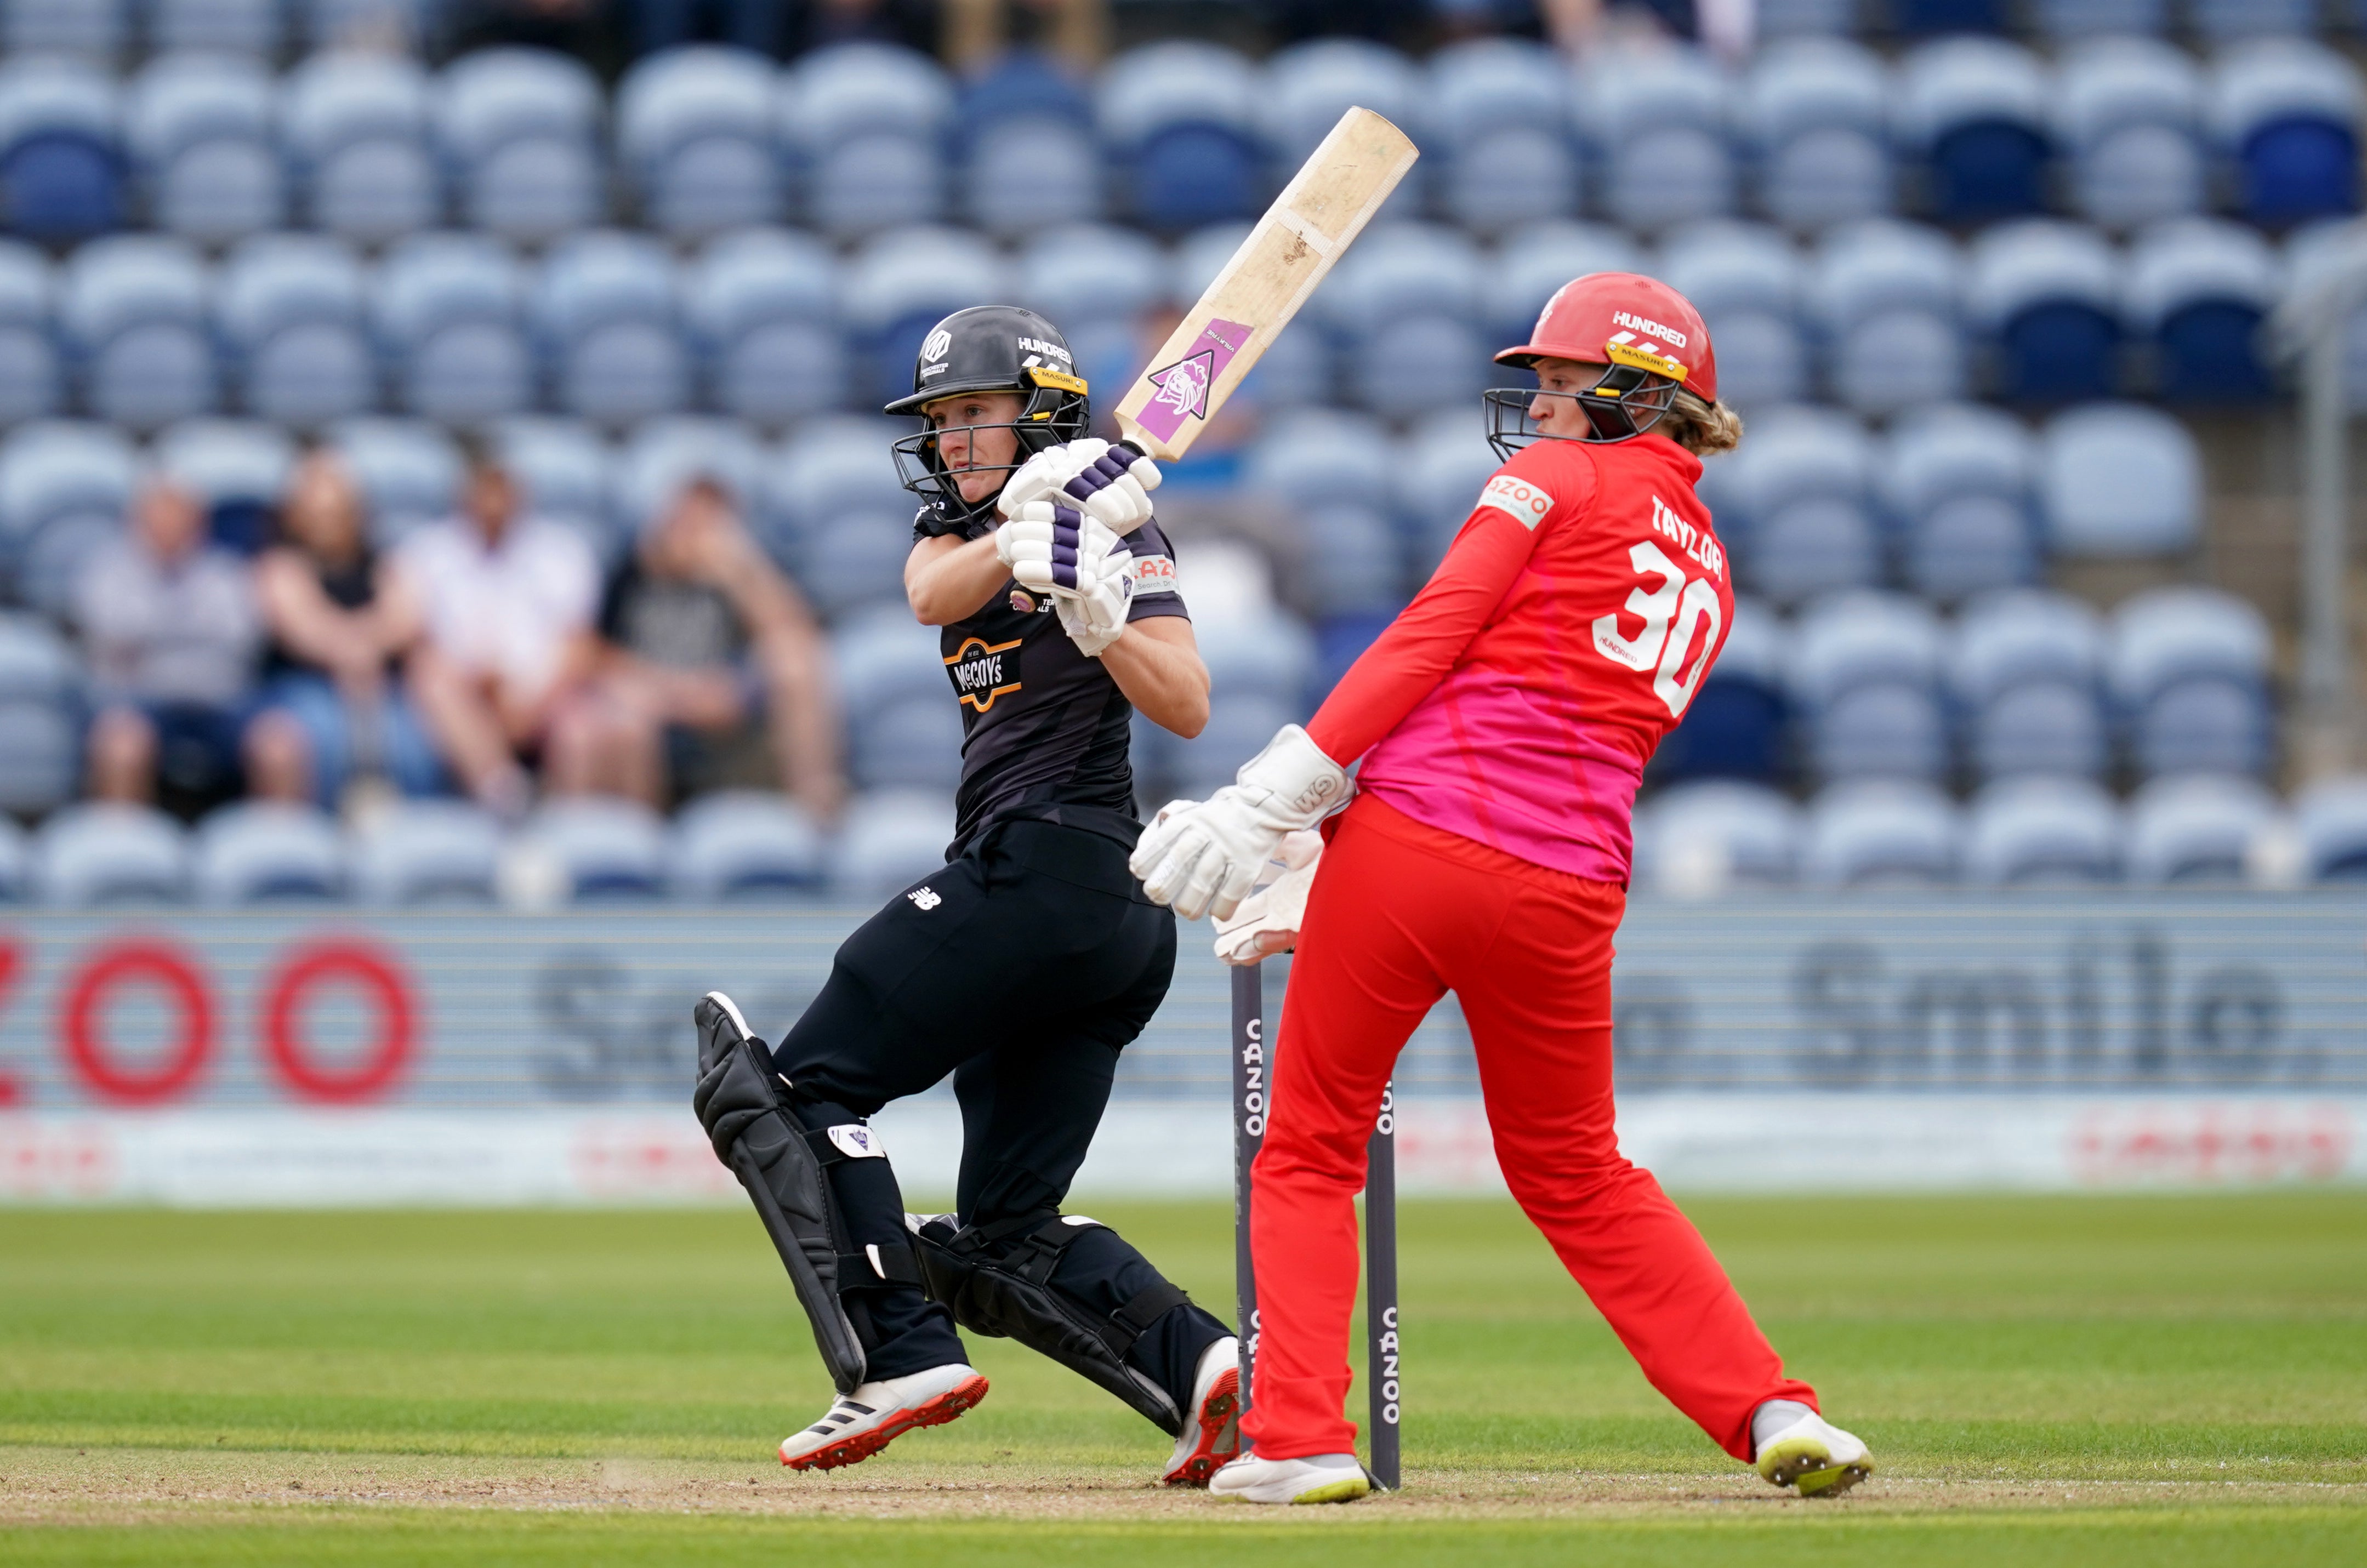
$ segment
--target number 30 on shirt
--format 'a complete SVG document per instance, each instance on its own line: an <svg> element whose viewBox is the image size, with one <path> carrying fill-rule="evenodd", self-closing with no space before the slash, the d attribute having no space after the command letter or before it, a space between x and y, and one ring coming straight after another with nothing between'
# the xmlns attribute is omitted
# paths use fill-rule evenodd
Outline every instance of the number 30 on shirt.
<svg viewBox="0 0 2367 1568"><path fill-rule="evenodd" d="M1674 717L1682 717L1699 685L1723 626L1717 592L1706 578L1692 578L1652 541L1635 543L1628 554L1635 570L1647 581L1658 579L1658 586L1648 591L1641 581L1627 594L1625 612L1642 618L1642 628L1632 637L1622 633L1618 614L1605 615L1591 623L1595 649L1615 664L1653 676L1652 688Z"/></svg>

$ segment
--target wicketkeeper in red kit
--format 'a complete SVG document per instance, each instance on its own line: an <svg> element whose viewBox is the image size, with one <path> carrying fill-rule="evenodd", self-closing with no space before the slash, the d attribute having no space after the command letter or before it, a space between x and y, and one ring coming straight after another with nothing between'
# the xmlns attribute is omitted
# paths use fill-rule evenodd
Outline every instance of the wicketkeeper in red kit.
<svg viewBox="0 0 2367 1568"><path fill-rule="evenodd" d="M1510 1190L1656 1386L1725 1450L1777 1485L1836 1495L1872 1472L1866 1445L1821 1419L1813 1390L1791 1378L1693 1225L1618 1147L1614 1127L1611 967L1630 870L1633 806L1644 766L1701 686L1732 621L1730 564L1695 490L1703 456L1734 447L1741 422L1716 400L1715 356L1699 312L1665 284L1629 273L1577 277L1548 301L1529 341L1496 357L1535 372L1538 389L1486 393L1489 441L1505 458L1426 587L1348 672L1306 728L1290 725L1206 803L1175 802L1144 832L1130 863L1152 897L1188 918L1217 917L1219 955L1239 963L1296 946L1251 1210L1262 1324L1244 1454L1217 1472L1212 1493L1266 1503L1349 1501L1368 1490L1342 1411L1357 1263L1353 1199L1365 1180L1366 1140L1402 1044L1446 990L1456 993L1470 1030L1497 1156ZM1251 895L1276 856L1298 868Z"/></svg>

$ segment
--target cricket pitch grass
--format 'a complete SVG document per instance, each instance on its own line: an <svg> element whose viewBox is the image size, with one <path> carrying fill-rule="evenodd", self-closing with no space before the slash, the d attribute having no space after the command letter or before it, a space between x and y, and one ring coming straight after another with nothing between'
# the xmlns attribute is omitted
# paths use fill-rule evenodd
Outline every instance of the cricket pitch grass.
<svg viewBox="0 0 2367 1568"><path fill-rule="evenodd" d="M993 1391L980 1410L840 1472L789 1473L772 1450L831 1396L786 1283L753 1217L742 1212L286 1213L0 1211L0 1561L9 1564L519 1563L1068 1565L1506 1563L1682 1564L2244 1564L2246 1568L2367 1563L2367 1193L2254 1196L1687 1201L1782 1352L1877 1454L1877 1477L1840 1501L1797 1501L1727 1459L1654 1394L1524 1220L1506 1202L1410 1201L1401 1206L1406 1488L1351 1508L1250 1509L1157 1484L1167 1440L1093 1388L1003 1341L970 1340ZM1230 1312L1229 1204L1093 1204L1201 1299Z"/></svg>

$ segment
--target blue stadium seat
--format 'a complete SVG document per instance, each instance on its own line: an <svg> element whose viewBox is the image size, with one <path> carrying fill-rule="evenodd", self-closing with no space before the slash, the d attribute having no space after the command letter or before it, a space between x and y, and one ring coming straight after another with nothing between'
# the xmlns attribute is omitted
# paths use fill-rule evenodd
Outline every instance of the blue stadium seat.
<svg viewBox="0 0 2367 1568"><path fill-rule="evenodd" d="M341 422L326 432L326 445L341 456L368 501L371 537L380 548L391 547L418 526L450 515L456 508L463 475L460 453L451 439L438 427L424 420L364 417Z"/></svg>
<svg viewBox="0 0 2367 1568"><path fill-rule="evenodd" d="M192 880L198 901L211 908L326 901L341 898L346 885L346 856L334 819L316 806L273 801L247 801L223 807L208 815L193 835Z"/></svg>
<svg viewBox="0 0 2367 1568"><path fill-rule="evenodd" d="M326 235L266 234L243 242L223 265L216 316L247 411L260 416L305 427L369 411L378 403L378 366L367 322L363 270L345 243Z"/></svg>
<svg viewBox="0 0 2367 1568"><path fill-rule="evenodd" d="M2362 95L2357 69L2324 45L2305 39L2267 39L2232 48L2218 62L2211 85L2211 123L2220 147L2235 163L2237 214L2254 224L2278 228L2314 218L2359 210L2359 139Z"/></svg>
<svg viewBox="0 0 2367 1568"><path fill-rule="evenodd" d="M2302 36L2315 33L2318 27L2318 0L2188 0L2191 26L2201 39L2213 42L2276 36Z"/></svg>
<svg viewBox="0 0 2367 1568"><path fill-rule="evenodd" d="M1879 416L1965 395L1968 369L1963 311L1964 265L1954 242L1934 228L1890 220L1874 220L1835 228L1824 235L1803 290L1806 313L1817 329L1824 357L1826 385L1834 398L1862 413Z"/></svg>
<svg viewBox="0 0 2367 1568"><path fill-rule="evenodd" d="M1801 405L1773 409L1753 420L1749 438L1720 470L1715 492L1730 501L1735 514L1716 510L1722 536L1737 561L1738 583L1783 605L1843 589L1871 586L1883 578L1882 548L1871 496L1876 451L1859 422L1834 410Z"/></svg>
<svg viewBox="0 0 2367 1568"><path fill-rule="evenodd" d="M1762 785L1721 779L1680 784L1654 795L1637 814L1635 840L1637 885L1681 897L1706 897L1731 887L1785 887L1797 877L1803 830L1798 808L1782 795Z"/></svg>
<svg viewBox="0 0 2367 1568"><path fill-rule="evenodd" d="M0 61L0 231L45 244L72 242L115 229L124 221L124 175L116 88L112 79L86 64L61 57L17 56Z"/></svg>
<svg viewBox="0 0 2367 1568"><path fill-rule="evenodd" d="M1495 254L1482 292L1486 326L1497 347L1525 342L1546 303L1557 290L1575 277L1597 271L1649 271L1645 256L1633 236L1607 225L1551 221L1525 227L1507 237ZM1535 384L1527 374L1500 370L1500 384Z"/></svg>
<svg viewBox="0 0 2367 1568"><path fill-rule="evenodd" d="M2058 593L2023 589L1988 595L1967 606L1959 621L1949 661L1952 694L1968 718L1967 749L1974 773L1986 780L2029 775L2087 778L2101 777L2110 760L2110 739L2101 705L2104 633L2097 614L2081 602Z"/></svg>
<svg viewBox="0 0 2367 1568"><path fill-rule="evenodd" d="M776 139L777 74L769 62L753 51L718 46L695 46L664 51L640 60L622 78L617 89L616 126L618 163L636 191L643 221L674 237L696 237L780 220L784 205L782 162Z"/></svg>
<svg viewBox="0 0 2367 1568"><path fill-rule="evenodd" d="M2108 227L2126 228L2201 210L2206 195L2206 171L2202 122L2203 81L2191 55L2153 39L2105 38L2083 44L2067 53L2060 65L2055 109L2056 135L2070 162L2070 182L2075 208L2092 220Z"/></svg>
<svg viewBox="0 0 2367 1568"><path fill-rule="evenodd" d="M2305 868L2314 882L2350 884L2367 881L2367 781L2354 775L2326 780L2300 791L2294 801L2295 822L2303 845Z"/></svg>
<svg viewBox="0 0 2367 1568"><path fill-rule="evenodd" d="M190 862L187 838L178 822L150 807L109 803L86 803L70 806L48 818L35 840L33 884L41 903L66 907L174 904L187 899Z"/></svg>
<svg viewBox="0 0 2367 1568"><path fill-rule="evenodd" d="M1257 102L1269 160L1269 186L1279 189L1351 107L1363 107L1384 116L1421 145L1429 143L1427 81L1412 62L1398 51L1363 39L1330 36L1289 45L1269 58ZM1376 216L1382 220L1416 218L1421 213L1428 170L1418 161Z"/></svg>
<svg viewBox="0 0 2367 1568"><path fill-rule="evenodd" d="M1105 66L1095 85L1096 120L1116 164L1114 186L1132 216L1152 229L1171 232L1256 215L1268 190L1257 121L1263 78L1257 65L1233 51L1198 42L1169 41L1129 51Z"/></svg>
<svg viewBox="0 0 2367 1568"><path fill-rule="evenodd" d="M1410 567L1409 581L1425 581L1477 505L1482 489L1500 463L1467 410L1444 410L1419 423L1397 447L1402 460L1393 466L1397 507Z"/></svg>
<svg viewBox="0 0 2367 1568"><path fill-rule="evenodd" d="M1431 407L1470 403L1491 379L1490 352L1478 327L1483 264L1475 246L1457 231L1430 224L1397 223L1367 236L1341 262L1316 297L1325 322L1341 347L1347 388L1354 400L1387 418L1402 418ZM1727 363L1721 340L1721 376Z"/></svg>
<svg viewBox="0 0 2367 1568"><path fill-rule="evenodd" d="M2038 211L2044 206L2043 178L2050 146L2046 109L2048 88L2044 68L2030 51L1999 39L1956 37L1920 46L1907 56L1900 68L1898 131L1905 148L1928 164L1930 209L1940 220L1950 223L1983 221Z"/></svg>
<svg viewBox="0 0 2367 1568"><path fill-rule="evenodd" d="M2323 220L2296 228L2286 243L2283 260L2286 298L2300 299L2325 286L2329 278L2350 269L2367 267L2367 227L2348 220ZM2343 379L2351 410L2367 409L2367 310L2353 310L2344 328Z"/></svg>
<svg viewBox="0 0 2367 1568"><path fill-rule="evenodd" d="M1835 784L1820 792L1808 806L1802 855L1802 880L1809 886L1825 888L1924 887L1947 885L1955 878L1963 830L1959 812L1945 795L1931 785L1885 779Z"/></svg>
<svg viewBox="0 0 2367 1568"><path fill-rule="evenodd" d="M1513 39L1475 39L1449 45L1430 57L1425 94L1431 123L1437 166L1429 179L1433 204L1444 216L1468 231L1495 234L1518 224L1573 216L1580 208L1582 166L1573 128L1570 78L1559 57L1541 44Z"/></svg>
<svg viewBox="0 0 2367 1568"><path fill-rule="evenodd" d="M132 79L125 107L125 136L145 190L148 211L157 226L204 243L219 243L282 225L287 215L285 180L274 129L276 84L261 65L251 60L205 55L182 55L159 58Z"/></svg>
<svg viewBox="0 0 2367 1568"><path fill-rule="evenodd" d="M604 564L615 565L629 537L616 514L613 500L615 454L595 428L581 422L537 415L504 419L491 428L491 441L498 458L524 491L524 505L536 515L565 524L583 535Z"/></svg>
<svg viewBox="0 0 2367 1568"><path fill-rule="evenodd" d="M411 236L394 244L379 268L371 293L376 335L398 403L412 413L447 423L471 423L527 410L536 401L537 368L525 324L527 277L510 250L496 238L474 233L428 232Z"/></svg>
<svg viewBox="0 0 2367 1568"><path fill-rule="evenodd" d="M2193 436L2177 421L2156 410L2125 403L2102 403L2070 410L2051 419L2041 434L2040 495L2050 552L2074 556L2124 558L2175 554L2193 548L2201 536L2203 481L2201 459Z"/></svg>
<svg viewBox="0 0 2367 1568"><path fill-rule="evenodd" d="M266 60L277 54L285 32L281 0L150 0L147 28L149 46L161 51L192 51L244 56Z"/></svg>
<svg viewBox="0 0 2367 1568"><path fill-rule="evenodd" d="M606 425L620 425L686 407L692 396L691 367L679 330L680 299L674 264L663 247L645 234L606 229L571 236L551 249L536 288L537 323L558 407Z"/></svg>
<svg viewBox="0 0 2367 1568"><path fill-rule="evenodd" d="M800 895L821 888L826 879L824 837L813 820L800 808L773 793L730 790L704 796L685 806L675 819L671 884L676 898L711 902L740 901Z"/></svg>
<svg viewBox="0 0 2367 1568"><path fill-rule="evenodd" d="M815 51L802 58L787 73L782 85L783 119L801 167L805 209L815 225L834 237L850 238L900 225L934 221L944 211L943 141L954 106L953 87L934 62L914 51L878 43L846 43Z"/></svg>
<svg viewBox="0 0 2367 1568"><path fill-rule="evenodd" d="M1974 404L1943 404L1907 415L1894 425L1884 458L1881 487L1886 510L1901 533L1906 581L1919 592L1942 603L2033 581L2037 574L2034 488L2037 458L2034 442L2023 425L2000 411Z"/></svg>
<svg viewBox="0 0 2367 1568"><path fill-rule="evenodd" d="M37 249L11 241L0 240L0 428L55 413L62 402L63 375L52 325L54 284L50 265Z"/></svg>
<svg viewBox="0 0 2367 1568"><path fill-rule="evenodd" d="M436 905L484 906L496 901L503 836L498 822L481 807L460 800L430 798L401 801L357 834L351 850L354 893L370 904L395 907Z"/></svg>
<svg viewBox="0 0 2367 1568"><path fill-rule="evenodd" d="M2030 8L2030 23L2040 36L2056 42L2122 35L2157 35L2167 30L2170 0L2035 0Z"/></svg>
<svg viewBox="0 0 2367 1568"><path fill-rule="evenodd" d="M787 441L764 471L761 519L769 549L793 570L820 612L833 618L867 606L886 604L909 620L909 611L900 607L903 564L911 550L917 498L901 489L888 446L900 422L852 417L810 421Z"/></svg>
<svg viewBox="0 0 2367 1568"><path fill-rule="evenodd" d="M9 54L51 54L76 56L103 65L121 54L131 27L130 0L0 0L0 50Z"/></svg>
<svg viewBox="0 0 2367 1568"><path fill-rule="evenodd" d="M2131 722L2133 759L2144 777L2196 773L2259 775L2272 761L2272 726L2267 690L2271 638L2265 621L2251 605L2213 590L2167 587L2140 593L2119 606L2113 616L2110 670L2113 694Z"/></svg>
<svg viewBox="0 0 2367 1568"><path fill-rule="evenodd" d="M1768 226L1715 219L1679 230L1663 245L1657 275L1693 302L1701 313L1715 344L1720 400L1750 412L1802 398L1811 389L1807 353L1800 325L1802 267L1797 253L1781 231Z"/></svg>
<svg viewBox="0 0 2367 1568"><path fill-rule="evenodd" d="M72 798L81 769L79 708L83 692L83 673L75 654L52 624L34 614L0 613L0 811L27 814L47 812ZM22 893L24 848L19 839L7 846L17 864L0 871L10 894Z"/></svg>
<svg viewBox="0 0 2367 1568"><path fill-rule="evenodd" d="M1289 545L1301 558L1306 601L1320 615L1392 610L1403 601L1404 572L1391 517L1393 501L1388 478L1370 456L1389 444L1385 430L1372 420L1329 410L1298 410L1278 414L1269 421L1243 471L1244 491L1276 499L1293 531Z"/></svg>
<svg viewBox="0 0 2367 1568"><path fill-rule="evenodd" d="M1967 813L1963 855L1966 881L1988 886L2110 883L2120 879L2124 852L2124 825L2114 801L2091 781L2059 778L2013 779L1989 785L1975 798Z"/></svg>
<svg viewBox="0 0 2367 1568"><path fill-rule="evenodd" d="M556 797L541 803L520 831L520 851L549 873L566 901L577 904L639 902L663 896L671 847L663 819L640 803L605 796Z"/></svg>
<svg viewBox="0 0 2367 1568"><path fill-rule="evenodd" d="M946 863L945 849L955 834L955 817L951 796L942 790L903 790L880 791L855 798L843 816L832 869L832 886L838 895L852 901L869 903L889 896L941 870Z"/></svg>
<svg viewBox="0 0 2367 1568"><path fill-rule="evenodd" d="M1316 651L1312 636L1295 617L1274 605L1251 615L1216 603L1204 616L1194 604L1202 639L1201 652L1210 676L1212 695L1228 699L1265 698L1293 720L1305 718L1304 699L1315 665ZM1190 553L1187 570L1194 574L1184 589L1208 601L1214 548L1205 544ZM1225 765L1229 769L1254 752L1262 739Z"/></svg>
<svg viewBox="0 0 2367 1568"><path fill-rule="evenodd" d="M2157 780L2142 787L2131 800L2128 813L2127 867L2130 881L2145 884L2236 883L2246 879L2266 840L2275 831L2280 813L2272 796L2255 781L2201 775Z"/></svg>
<svg viewBox="0 0 2367 1568"><path fill-rule="evenodd" d="M295 464L298 449L288 432L277 424L256 421L202 418L180 423L160 433L152 445L150 457L153 466L210 506L277 507Z"/></svg>
<svg viewBox="0 0 2367 1568"><path fill-rule="evenodd" d="M1200 734L1187 740L1179 738L1171 742L1174 761L1171 776L1174 789L1184 798L1201 798L1236 781L1240 766L1266 745L1282 726L1305 717L1301 705L1294 699L1259 694L1236 692L1212 694L1209 719Z"/></svg>
<svg viewBox="0 0 2367 1568"><path fill-rule="evenodd" d="M858 789L920 788L949 791L959 775L963 715L946 676L936 628L918 625L905 609L882 604L848 619L832 637L832 649L840 706L848 727L848 773Z"/></svg>
<svg viewBox="0 0 2367 1568"><path fill-rule="evenodd" d="M685 484L701 477L717 480L739 506L753 508L757 502L764 479L764 455L746 428L731 419L700 416L681 416L650 421L639 426L618 452L614 471L612 508L624 536L633 538L673 502Z"/></svg>
<svg viewBox="0 0 2367 1568"><path fill-rule="evenodd" d="M1240 395L1270 408L1336 401L1335 359L1330 340L1322 331L1302 330L1284 333L1271 342L1267 353L1245 381ZM1169 292L1171 299L1180 303L1196 299L1229 261L1251 230L1250 222L1219 223L1193 232L1175 244Z"/></svg>
<svg viewBox="0 0 2367 1568"><path fill-rule="evenodd" d="M1597 198L1604 214L1627 229L1656 231L1685 221L1728 213L1735 208L1736 170L1723 130L1737 86L1706 54L1673 47L1649 50L1605 49L1596 51L1580 69L1576 102L1579 119L1604 172Z"/></svg>
<svg viewBox="0 0 2367 1568"><path fill-rule="evenodd" d="M599 136L604 100L598 82L581 62L546 51L502 48L470 53L444 69L436 108L436 134L469 223L517 242L542 243L597 222L607 209Z"/></svg>
<svg viewBox="0 0 2367 1568"><path fill-rule="evenodd" d="M73 584L92 549L118 536L140 475L140 457L121 429L99 423L38 421L13 430L0 445L0 547L16 599L61 618L70 603Z"/></svg>
<svg viewBox="0 0 2367 1568"><path fill-rule="evenodd" d="M709 243L684 277L685 313L698 347L702 376L714 407L761 425L774 426L844 402L850 367L837 318L839 278L837 258L808 234L781 229L753 229L723 236Z"/></svg>
<svg viewBox="0 0 2367 1568"><path fill-rule="evenodd" d="M2096 231L2070 223L2036 220L1990 229L1973 243L1965 299L1973 325L1994 345L1996 393L2012 401L2067 401L2110 396L2117 389L2121 269L2117 256Z"/></svg>
<svg viewBox="0 0 2367 1568"><path fill-rule="evenodd" d="M1891 211L1895 205L1895 178L1887 136L1889 85L1882 61L1856 42L1811 37L1763 50L1753 62L1739 112L1753 159L1752 182L1757 206L1773 220L1797 230L1813 231Z"/></svg>
<svg viewBox="0 0 2367 1568"><path fill-rule="evenodd" d="M2223 220L2192 219L2168 222L2146 232L2131 249L2124 299L2124 321L2132 337L2151 346L2155 359L2154 389L2158 397L2178 402L2221 405L2256 403L2273 394L2273 379L2258 341L2264 318L2280 298L2283 281L2278 259L2256 230Z"/></svg>
<svg viewBox="0 0 2367 1568"><path fill-rule="evenodd" d="M1938 695L1943 639L1937 621L1922 602L1898 595L1857 592L1829 595L1804 610L1795 625L1787 684L1806 722L1808 757L1814 773L1827 781L1870 776L1926 780L1941 778L1948 763L1948 745Z"/></svg>
<svg viewBox="0 0 2367 1568"><path fill-rule="evenodd" d="M281 137L301 183L310 223L360 243L376 244L435 224L444 211L444 176L430 144L432 91L425 72L413 61L369 51L317 54L289 73L281 104Z"/></svg>
<svg viewBox="0 0 2367 1568"><path fill-rule="evenodd" d="M1165 252L1138 231L1097 224L1075 224L1038 233L1017 258L1016 297L1059 324L1071 349L1077 367L1103 409L1114 405L1116 389L1127 383L1142 367L1144 324L1149 312L1168 301L1172 268Z"/></svg>
<svg viewBox="0 0 2367 1568"><path fill-rule="evenodd" d="M842 269L841 312L856 357L855 397L857 406L875 408L912 391L914 367L922 340L937 321L955 310L1008 296L1008 283L1002 259L972 231L923 225L879 235L853 254Z"/></svg>
<svg viewBox="0 0 2367 1568"><path fill-rule="evenodd" d="M962 89L956 122L964 128L965 154L958 184L968 219L980 228L1022 240L1051 225L1086 222L1100 218L1105 207L1104 159L1094 130L1092 100L1083 86L1058 60L1038 51L1023 48L1007 51Z"/></svg>
<svg viewBox="0 0 2367 1568"><path fill-rule="evenodd" d="M126 235L91 243L74 252L64 271L59 306L59 321L77 362L85 403L95 415L143 430L212 409L220 390L210 314L210 286L206 267L195 250L182 241L150 235Z"/></svg>
<svg viewBox="0 0 2367 1568"><path fill-rule="evenodd" d="M1773 783L1787 772L1789 708L1784 680L1785 630L1771 607L1747 595L1735 601L1733 621L1716 662L1697 688L1678 727L1665 739L1653 761L1656 777L1670 781L1717 777Z"/></svg>

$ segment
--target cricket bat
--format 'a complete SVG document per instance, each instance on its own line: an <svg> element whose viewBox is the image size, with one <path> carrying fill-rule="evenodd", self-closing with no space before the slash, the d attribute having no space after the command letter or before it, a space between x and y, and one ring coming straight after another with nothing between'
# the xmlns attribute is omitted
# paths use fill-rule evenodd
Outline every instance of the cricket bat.
<svg viewBox="0 0 2367 1568"><path fill-rule="evenodd" d="M1409 138L1387 118L1362 107L1350 107L1295 175L1118 403L1115 417L1126 438L1156 460L1181 458L1411 166L1420 153Z"/></svg>

